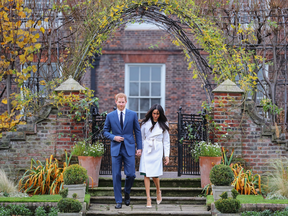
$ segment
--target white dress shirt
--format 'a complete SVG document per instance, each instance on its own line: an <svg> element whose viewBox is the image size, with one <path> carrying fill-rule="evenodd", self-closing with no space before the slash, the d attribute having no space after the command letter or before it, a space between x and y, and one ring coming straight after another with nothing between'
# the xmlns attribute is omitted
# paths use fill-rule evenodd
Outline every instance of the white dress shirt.
<svg viewBox="0 0 288 216"><path fill-rule="evenodd" d="M123 114L122 113L123 120L123 126L124 124L125 118L126 108L124 108L123 112L122 110ZM121 111L117 109L118 119L120 123L120 121Z"/></svg>

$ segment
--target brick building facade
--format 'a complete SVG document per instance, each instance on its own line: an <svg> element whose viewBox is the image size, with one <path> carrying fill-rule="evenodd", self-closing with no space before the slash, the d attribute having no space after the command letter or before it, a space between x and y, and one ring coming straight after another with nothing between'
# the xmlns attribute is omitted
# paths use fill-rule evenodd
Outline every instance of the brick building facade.
<svg viewBox="0 0 288 216"><path fill-rule="evenodd" d="M167 32L160 30L147 30L147 25L136 30L133 26L125 29L123 25L107 42L102 51L103 55L100 56L99 66L87 72L81 83L95 90L95 94L99 99L99 108L100 112L106 111L111 112L115 106L114 97L118 92L125 92L128 97L128 108L141 113L139 117L142 118L143 116L153 104L160 101L165 111L169 121L176 122L179 106L182 106L184 113L196 113L202 109L201 106L202 102L206 100L206 96L199 79L193 79L192 69L188 70L188 64L181 49L172 44L171 37ZM131 72L135 73L135 70L140 70L138 81L130 80ZM159 78L155 77L155 81L153 81L154 69L156 74L162 73ZM147 75L147 70L151 69L151 81ZM149 93L147 92L149 84L151 88ZM153 99L151 100L148 105L148 98ZM138 100L138 107L134 102ZM138 88L139 92L134 91ZM152 27L148 25L148 29ZM154 46L154 48L149 47Z"/></svg>

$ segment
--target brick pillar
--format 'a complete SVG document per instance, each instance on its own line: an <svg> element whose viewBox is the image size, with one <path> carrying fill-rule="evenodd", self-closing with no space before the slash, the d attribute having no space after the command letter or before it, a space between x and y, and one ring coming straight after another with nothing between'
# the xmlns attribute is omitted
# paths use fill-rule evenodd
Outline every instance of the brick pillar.
<svg viewBox="0 0 288 216"><path fill-rule="evenodd" d="M67 104L62 104L64 105L58 108L58 113L61 113L61 115L54 116L57 118L56 141L56 155L59 156L63 153L64 150L70 151L72 146L73 146L75 141L80 138L83 138L85 134L85 124L84 120L78 121L74 119L75 114L74 112L70 113L71 109ZM79 92L86 89L81 85L70 76L69 79L64 82L57 88L54 90L58 93L62 92L66 95L74 94L75 95L80 95L80 98L84 98L84 94Z"/></svg>
<svg viewBox="0 0 288 216"><path fill-rule="evenodd" d="M215 89L212 91L214 94L214 122L217 124L222 126L222 130L215 130L215 136L214 141L217 142L229 150L234 149L236 155L240 155L242 152L242 144L241 136L242 138L242 133L240 125L242 116L241 112L242 112L241 106L242 98L244 91L239 88L235 83L230 80L226 80Z"/></svg>

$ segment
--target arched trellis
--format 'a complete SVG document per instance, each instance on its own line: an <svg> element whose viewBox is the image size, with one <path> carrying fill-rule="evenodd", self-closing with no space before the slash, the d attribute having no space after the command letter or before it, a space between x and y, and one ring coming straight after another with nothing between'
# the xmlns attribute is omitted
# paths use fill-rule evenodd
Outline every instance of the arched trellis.
<svg viewBox="0 0 288 216"><path fill-rule="evenodd" d="M156 25L161 29L165 30L175 38L179 43L182 47L184 52L192 59L199 72L198 74L203 84L206 94L208 102L211 102L213 98L212 91L211 83L208 76L212 74L212 69L209 65L205 58L200 54L200 50L191 40L188 35L193 36L192 32L187 32L193 28L193 34L202 34L201 28L192 18L185 14L181 11L176 9L176 13L174 14L166 15L162 12L170 5L166 3L159 3L152 5L146 2L139 4L130 4L128 8L124 9L119 16L117 20L112 20L106 25L101 29L96 31L92 37L88 38L84 41L86 49L84 51L82 56L78 59L76 69L74 75L74 79L79 79L78 74L82 67L83 69L83 63L87 57L91 43L95 41L95 38L99 35L104 35L116 29L121 25L125 24L129 22L145 22L152 23ZM181 14L182 18L181 21L177 15Z"/></svg>

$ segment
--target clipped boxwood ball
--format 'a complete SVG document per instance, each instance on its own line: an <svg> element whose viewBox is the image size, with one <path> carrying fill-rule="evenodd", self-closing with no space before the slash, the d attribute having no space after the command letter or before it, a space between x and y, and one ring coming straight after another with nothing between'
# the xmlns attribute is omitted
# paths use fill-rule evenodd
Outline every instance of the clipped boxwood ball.
<svg viewBox="0 0 288 216"><path fill-rule="evenodd" d="M241 204L239 200L231 198L226 198L228 199L220 199L215 202L215 207L222 213L237 213L240 208L241 208Z"/></svg>
<svg viewBox="0 0 288 216"><path fill-rule="evenodd" d="M87 171L86 169L81 166L77 164L74 164L66 168L63 174L63 178L64 182L65 185L80 184L84 184L87 178L88 178Z"/></svg>
<svg viewBox="0 0 288 216"><path fill-rule="evenodd" d="M229 166L221 164L217 165L215 165L211 170L209 175L211 183L215 185L216 186L230 186L234 179L234 174L232 170Z"/></svg>

